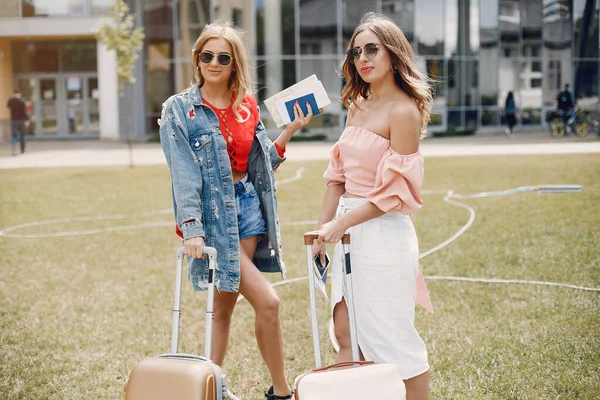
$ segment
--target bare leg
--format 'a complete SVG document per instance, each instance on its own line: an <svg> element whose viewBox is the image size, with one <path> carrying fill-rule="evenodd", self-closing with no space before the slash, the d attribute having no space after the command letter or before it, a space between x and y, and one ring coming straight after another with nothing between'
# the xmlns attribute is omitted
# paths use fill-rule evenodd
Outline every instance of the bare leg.
<svg viewBox="0 0 600 400"><path fill-rule="evenodd" d="M213 362L221 366L222 366L228 346L230 331L231 321L235 305L239 294L237 293L215 291L214 311L213 318L212 349L212 358Z"/></svg>
<svg viewBox="0 0 600 400"><path fill-rule="evenodd" d="M429 400L429 371L424 373L404 381L406 389L407 396L406 397L407 400Z"/></svg>
<svg viewBox="0 0 600 400"><path fill-rule="evenodd" d="M337 362L343 362L352 361L350 334L350 330L348 318L348 309L345 301L342 297L342 301L335 306L333 314L334 316L334 322L335 334L340 347L337 359ZM429 397L429 371L422 374L404 381L407 393L406 400L427 400ZM360 350L360 356L361 360L366 359Z"/></svg>
<svg viewBox="0 0 600 400"><path fill-rule="evenodd" d="M251 261L250 255L254 254L257 242L257 237L252 237L241 241L240 255L241 277L240 291L256 311L255 333L259 349L272 377L274 394L280 396L286 396L290 394L291 390L285 378L283 352L283 345L282 332L279 319L279 305L280 301L274 289Z"/></svg>
<svg viewBox="0 0 600 400"><path fill-rule="evenodd" d="M333 316L334 320L334 330L340 348L338 353L337 362L342 362L353 361L352 357L350 335L350 327L348 317L348 310L344 297L334 308ZM359 348L360 359L364 361L364 356Z"/></svg>

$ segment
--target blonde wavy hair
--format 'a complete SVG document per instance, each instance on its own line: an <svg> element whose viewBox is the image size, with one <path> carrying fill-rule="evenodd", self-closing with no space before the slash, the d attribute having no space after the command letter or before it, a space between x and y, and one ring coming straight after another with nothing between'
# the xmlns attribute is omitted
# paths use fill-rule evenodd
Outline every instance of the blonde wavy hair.
<svg viewBox="0 0 600 400"><path fill-rule="evenodd" d="M204 83L204 79L198 66L200 53L208 40L215 38L223 38L231 45L232 51L232 55L233 69L229 78L228 85L229 90L235 95L235 100L232 106L232 109L237 120L244 123L250 116L250 112L246 106L242 103L245 96L252 93L253 84L246 57L244 45L241 39L242 33L229 22L221 20L218 20L210 24L206 25L194 45L192 52L192 56L194 68L194 80L191 87L188 90L197 86L202 87ZM245 117L241 116L240 110L244 112Z"/></svg>
<svg viewBox="0 0 600 400"><path fill-rule="evenodd" d="M394 78L397 86L410 96L418 107L421 117L421 130L420 137L425 137L426 129L430 120L430 110L433 99L432 88L426 75L418 69L412 48L402 31L396 24L384 15L368 11L362 18L359 25L354 31L347 49L354 47L356 36L368 29L375 33L389 53L394 71ZM342 91L342 102L347 108L360 97L366 99L370 93L370 84L364 81L358 73L355 65L344 59L342 67L342 73L347 82Z"/></svg>

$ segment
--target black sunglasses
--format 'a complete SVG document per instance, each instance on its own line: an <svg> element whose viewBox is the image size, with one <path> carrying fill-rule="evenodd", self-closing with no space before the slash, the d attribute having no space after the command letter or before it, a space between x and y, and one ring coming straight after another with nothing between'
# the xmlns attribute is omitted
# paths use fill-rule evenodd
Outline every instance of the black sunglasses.
<svg viewBox="0 0 600 400"><path fill-rule="evenodd" d="M201 62L206 64L210 64L215 56L216 56L219 64L223 66L226 66L230 64L233 58L230 54L226 53L223 53L215 54L209 51L204 51L200 53L199 58Z"/></svg>
<svg viewBox="0 0 600 400"><path fill-rule="evenodd" d="M362 49L358 47L354 47L349 49L346 53L346 58L349 63L354 64L359 61L360 57L363 52L368 59L374 58L377 54L380 47L377 43L366 43Z"/></svg>

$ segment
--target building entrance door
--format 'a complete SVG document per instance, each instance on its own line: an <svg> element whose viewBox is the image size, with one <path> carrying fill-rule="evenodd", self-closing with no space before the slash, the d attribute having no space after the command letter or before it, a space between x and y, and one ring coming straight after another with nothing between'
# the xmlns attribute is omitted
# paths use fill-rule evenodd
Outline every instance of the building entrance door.
<svg viewBox="0 0 600 400"><path fill-rule="evenodd" d="M97 74L93 73L54 74L50 75L34 74L20 75L16 77L17 86L26 102L31 121L30 133L37 137L96 137L99 132L98 81Z"/></svg>

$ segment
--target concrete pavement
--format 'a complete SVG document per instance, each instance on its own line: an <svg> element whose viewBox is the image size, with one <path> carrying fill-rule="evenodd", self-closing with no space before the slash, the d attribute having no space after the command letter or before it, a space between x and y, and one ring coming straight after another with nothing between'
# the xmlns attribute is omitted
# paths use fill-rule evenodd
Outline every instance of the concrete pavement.
<svg viewBox="0 0 600 400"><path fill-rule="evenodd" d="M501 155L551 154L567 154L600 153L600 138L594 133L583 139L572 137L554 139L544 132L529 132L516 135L509 139L503 134L480 134L472 136L444 138L427 138L421 142L421 152L426 157ZM130 154L127 144L122 142L107 142L96 140L75 140L71 141L32 140L27 143L26 153L11 157L10 145L6 143L0 149L0 169L39 168L95 166L126 166L130 164ZM292 161L327 160L332 142L292 142L288 145L287 154L288 160ZM166 163L159 143L133 143L131 155L134 165L157 165Z"/></svg>

